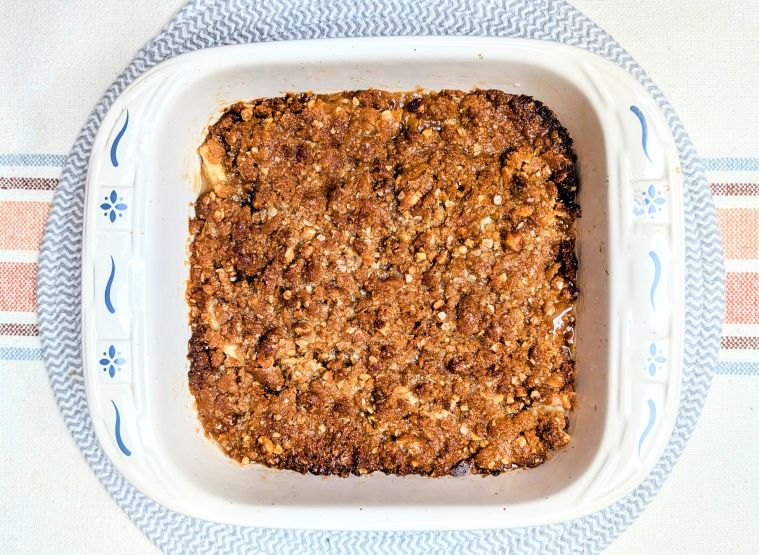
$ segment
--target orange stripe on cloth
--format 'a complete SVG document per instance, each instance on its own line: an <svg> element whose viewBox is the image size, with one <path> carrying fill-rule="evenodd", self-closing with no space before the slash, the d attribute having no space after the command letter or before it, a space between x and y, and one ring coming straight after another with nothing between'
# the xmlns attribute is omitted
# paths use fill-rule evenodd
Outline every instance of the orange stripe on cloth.
<svg viewBox="0 0 759 555"><path fill-rule="evenodd" d="M50 207L50 202L30 201L0 201L0 250L38 250Z"/></svg>
<svg viewBox="0 0 759 555"><path fill-rule="evenodd" d="M726 274L725 289L726 306L725 311L725 322L732 324L759 324L759 273L751 272L732 272Z"/></svg>
<svg viewBox="0 0 759 555"><path fill-rule="evenodd" d="M0 311L19 312L32 312L36 310L36 277L37 265L33 263L0 262Z"/></svg>
<svg viewBox="0 0 759 555"><path fill-rule="evenodd" d="M723 208L717 210L725 256L728 259L759 259L759 208Z"/></svg>

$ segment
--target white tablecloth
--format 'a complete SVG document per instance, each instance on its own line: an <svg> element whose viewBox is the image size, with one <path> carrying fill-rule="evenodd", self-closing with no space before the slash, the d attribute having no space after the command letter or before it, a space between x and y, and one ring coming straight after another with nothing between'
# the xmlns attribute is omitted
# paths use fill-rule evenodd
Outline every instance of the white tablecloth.
<svg viewBox="0 0 759 555"><path fill-rule="evenodd" d="M153 36L183 2L175 0L17 2L0 0L3 23L0 29L0 153L65 154L96 101L144 42ZM37 336L0 335L0 553L151 553L157 550L113 503L85 463L63 423L53 399L42 361L17 354L39 348ZM640 62L671 100L703 158L747 158L759 165L759 40L756 33L759 2L671 1L608 2L601 0L575 0L575 5L608 31ZM759 379L756 368L759 340L737 349L723 349L721 373L716 376L698 428L668 482L640 519L607 550L611 553L756 553L759 542ZM727 268L749 274L759 273L759 241L728 239L739 253ZM36 253L30 248L0 246L0 264L34 262ZM756 279L734 304L749 321L759 302ZM727 172L715 174L721 181L759 183L759 171ZM759 322L748 322L740 314L731 335L759 337ZM0 321L33 327L33 317L10 313L0 297ZM741 200L756 233L759 195ZM26 171L25 178L55 178L42 169ZM38 190L31 196L49 201L52 191ZM0 203L16 194L0 187ZM730 208L736 199L718 201L718 207ZM1 356L15 349L16 356Z"/></svg>

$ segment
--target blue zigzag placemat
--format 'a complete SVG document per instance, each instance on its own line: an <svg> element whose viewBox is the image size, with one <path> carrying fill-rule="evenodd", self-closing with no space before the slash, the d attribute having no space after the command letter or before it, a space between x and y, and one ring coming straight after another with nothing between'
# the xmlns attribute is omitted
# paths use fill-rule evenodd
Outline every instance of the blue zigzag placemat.
<svg viewBox="0 0 759 555"><path fill-rule="evenodd" d="M716 214L700 159L671 105L641 67L606 32L564 1L424 0L327 1L313 0L192 0L138 54L107 91L87 121L65 163L41 248L38 275L39 324L44 356L54 393L65 421L90 466L117 503L159 548L170 553L390 553L478 553L482 552L549 553L598 552L614 540L636 518L660 488L691 435L705 399L716 362L723 311L723 262ZM82 375L70 369L81 369L81 246L85 181L89 157L100 122L118 95L143 72L163 61L189 51L221 45L281 40L384 35L468 35L533 38L578 46L613 61L639 80L661 107L676 141L685 181L686 275L686 326L683 387L675 431L661 459L646 480L624 499L587 517L550 526L484 531L362 532L291 530L235 527L191 518L174 512L143 496L115 470L100 448L91 425Z"/></svg>

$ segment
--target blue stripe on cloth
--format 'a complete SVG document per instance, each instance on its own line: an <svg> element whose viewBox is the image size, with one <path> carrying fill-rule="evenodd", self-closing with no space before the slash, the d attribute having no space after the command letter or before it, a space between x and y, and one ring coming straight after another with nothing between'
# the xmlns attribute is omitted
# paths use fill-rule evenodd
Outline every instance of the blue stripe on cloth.
<svg viewBox="0 0 759 555"><path fill-rule="evenodd" d="M759 158L703 158L702 160L707 171L746 171L748 172L759 171Z"/></svg>
<svg viewBox="0 0 759 555"><path fill-rule="evenodd" d="M759 375L759 362L729 362L721 361L717 363L715 370L717 374L726 375Z"/></svg>
<svg viewBox="0 0 759 555"><path fill-rule="evenodd" d="M41 348L30 348L8 347L0 347L0 360L9 361L42 361Z"/></svg>
<svg viewBox="0 0 759 555"><path fill-rule="evenodd" d="M0 166L16 166L39 167L49 166L50 167L60 167L65 163L66 155L52 154L8 154L0 153Z"/></svg>

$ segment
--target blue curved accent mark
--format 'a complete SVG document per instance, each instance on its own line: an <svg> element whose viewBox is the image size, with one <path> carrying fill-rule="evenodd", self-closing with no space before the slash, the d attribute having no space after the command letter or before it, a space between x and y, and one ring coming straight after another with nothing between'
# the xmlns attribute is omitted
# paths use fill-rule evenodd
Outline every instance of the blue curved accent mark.
<svg viewBox="0 0 759 555"><path fill-rule="evenodd" d="M131 456L131 452L126 446L123 441L121 436L120 423L120 415L119 410L115 402L111 400L113 406L115 410L116 417L115 426L115 435L117 444L120 450L127 456Z"/></svg>
<svg viewBox="0 0 759 555"><path fill-rule="evenodd" d="M115 275L115 263L113 258L111 255L111 269L109 277L105 288L104 299L107 310L113 315L116 311L116 310L112 303L111 296L111 289Z"/></svg>
<svg viewBox="0 0 759 555"><path fill-rule="evenodd" d="M647 122L645 117L642 111L635 105L631 105L630 110L638 119L640 123L642 131L642 147L645 155L648 160L651 161L651 159L647 150L647 141L648 133Z"/></svg>
<svg viewBox="0 0 759 555"><path fill-rule="evenodd" d="M644 441L651 431L653 427L656 417L656 407L654 401L648 398L647 402L649 411L649 419L647 424L640 438L638 448L638 453L640 456L642 445Z"/></svg>
<svg viewBox="0 0 759 555"><path fill-rule="evenodd" d="M117 148L127 128L129 120L129 113L127 109L125 122L115 138L113 143L111 147L110 154L111 162L114 167L118 167Z"/></svg>
<svg viewBox="0 0 759 555"><path fill-rule="evenodd" d="M650 290L650 302L653 309L655 310L655 303L654 296L660 280L661 274L661 263L659 258L657 254L653 251L649 251L649 255L651 258L654 265L654 275L652 283Z"/></svg>

